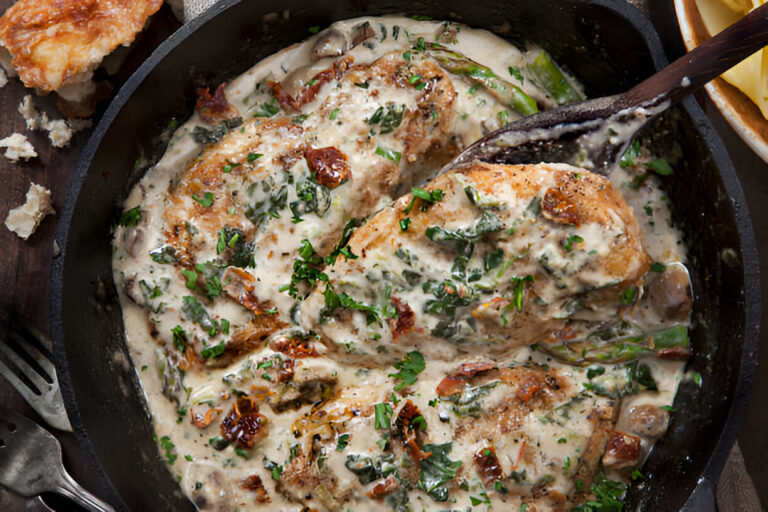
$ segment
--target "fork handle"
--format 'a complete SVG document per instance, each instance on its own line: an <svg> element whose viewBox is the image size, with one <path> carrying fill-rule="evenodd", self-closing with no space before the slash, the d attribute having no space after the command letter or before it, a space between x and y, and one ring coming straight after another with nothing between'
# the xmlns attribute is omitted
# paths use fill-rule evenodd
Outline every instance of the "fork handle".
<svg viewBox="0 0 768 512"><path fill-rule="evenodd" d="M88 510L92 512L115 512L115 509L86 490L75 481L66 471L62 469L59 481L58 481L54 492L66 497Z"/></svg>

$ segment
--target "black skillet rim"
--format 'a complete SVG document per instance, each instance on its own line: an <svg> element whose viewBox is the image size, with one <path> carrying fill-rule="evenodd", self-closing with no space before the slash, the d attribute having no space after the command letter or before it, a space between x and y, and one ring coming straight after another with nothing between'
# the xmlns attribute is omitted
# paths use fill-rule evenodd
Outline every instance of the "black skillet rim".
<svg viewBox="0 0 768 512"><path fill-rule="evenodd" d="M88 460L88 465L111 492L108 499L122 509L128 509L101 465L82 422L71 381L64 342L62 310L64 269L70 225L78 197L89 171L90 165L106 133L126 102L160 61L197 29L243 0L221 0L201 15L181 27L158 46L121 88L103 115L82 153L71 179L55 237L61 253L52 261L50 294L51 332L54 343L54 354L61 390L75 435ZM716 482L738 433L740 423L745 411L757 367L757 353L759 342L760 311L759 264L754 234L745 198L732 163L721 140L704 113L691 97L681 103L694 122L702 138L706 141L734 210L744 269L745 329L739 375L732 403L716 445L709 458L700 481ZM614 11L640 30L657 69L667 64L659 36L649 19L624 0L586 0L586 3L599 5Z"/></svg>

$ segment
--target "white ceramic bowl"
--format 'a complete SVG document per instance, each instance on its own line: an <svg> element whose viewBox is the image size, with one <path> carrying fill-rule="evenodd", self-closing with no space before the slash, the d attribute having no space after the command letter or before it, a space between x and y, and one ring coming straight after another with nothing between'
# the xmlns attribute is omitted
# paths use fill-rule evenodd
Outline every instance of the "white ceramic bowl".
<svg viewBox="0 0 768 512"><path fill-rule="evenodd" d="M739 90L721 78L717 78L705 86L707 93L726 120L752 150L768 164L768 122L762 114L758 106ZM675 0L676 14L686 48L690 51L711 36L708 31L700 14L696 0Z"/></svg>

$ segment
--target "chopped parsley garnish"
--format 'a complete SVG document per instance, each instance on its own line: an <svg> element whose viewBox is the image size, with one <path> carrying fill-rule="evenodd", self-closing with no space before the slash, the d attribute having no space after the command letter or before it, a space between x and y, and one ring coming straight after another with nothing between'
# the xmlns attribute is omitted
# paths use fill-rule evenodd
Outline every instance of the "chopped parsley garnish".
<svg viewBox="0 0 768 512"><path fill-rule="evenodd" d="M379 133L384 134L392 132L401 124L405 108L405 104L397 104L389 102L384 106L380 106L367 122L371 125L380 124Z"/></svg>
<svg viewBox="0 0 768 512"><path fill-rule="evenodd" d="M226 342L222 340L222 342L204 349L201 352L201 356L210 359L215 358L223 354L226 348Z"/></svg>
<svg viewBox="0 0 768 512"><path fill-rule="evenodd" d="M565 245L564 243L564 248L567 252L571 252L573 243L582 243L585 241L584 240L581 236L577 235L569 235L566 240Z"/></svg>
<svg viewBox="0 0 768 512"><path fill-rule="evenodd" d="M403 232L407 230L411 222L411 220L409 217L405 217L399 221L399 225L401 230Z"/></svg>
<svg viewBox="0 0 768 512"><path fill-rule="evenodd" d="M663 405L665 406L660 406L659 408L669 412L676 412L676 410L674 407L667 405Z"/></svg>
<svg viewBox="0 0 768 512"><path fill-rule="evenodd" d="M411 58L411 52L409 51L407 51L402 54L403 59L407 62L410 62Z"/></svg>
<svg viewBox="0 0 768 512"><path fill-rule="evenodd" d="M369 89L369 85L368 81L364 81L366 82L357 82L353 84L356 86L365 89Z"/></svg>
<svg viewBox="0 0 768 512"><path fill-rule="evenodd" d="M336 119L339 112L339 108L335 108L331 113L329 117L330 120L334 120Z"/></svg>
<svg viewBox="0 0 768 512"><path fill-rule="evenodd" d="M623 304L630 304L634 303L637 298L639 290L635 285L624 290L620 298L620 302Z"/></svg>
<svg viewBox="0 0 768 512"><path fill-rule="evenodd" d="M336 451L340 452L344 450L347 446L349 441L349 435L350 434L346 433L338 436L337 441Z"/></svg>
<svg viewBox="0 0 768 512"><path fill-rule="evenodd" d="M417 43L415 47L418 51L423 52L427 51L426 50L426 46L425 41L423 37L419 37L417 41Z"/></svg>
<svg viewBox="0 0 768 512"><path fill-rule="evenodd" d="M312 34L317 34L320 30L320 26L312 26L308 28L308 31Z"/></svg>
<svg viewBox="0 0 768 512"><path fill-rule="evenodd" d="M307 239L302 239L299 251L299 258L294 260L290 284L281 286L278 291L288 291L289 295L295 298L299 298L300 292L297 284L304 282L308 283L311 289L319 281L328 282L328 275L322 271L320 267L324 262L323 258L318 255L311 244Z"/></svg>
<svg viewBox="0 0 768 512"><path fill-rule="evenodd" d="M141 218L141 206L139 205L123 212L119 220L119 225L126 227L135 226L140 222Z"/></svg>
<svg viewBox="0 0 768 512"><path fill-rule="evenodd" d="M262 103L259 108L259 109L254 112L254 117L271 117L279 113L281 109L277 102L275 98L271 98L269 102Z"/></svg>
<svg viewBox="0 0 768 512"><path fill-rule="evenodd" d="M246 160L249 163L254 161L259 158L263 156L263 154L259 153L249 153Z"/></svg>
<svg viewBox="0 0 768 512"><path fill-rule="evenodd" d="M241 166L242 164L238 162L231 162L227 161L227 164L223 167L223 171L224 173L228 173L234 168Z"/></svg>
<svg viewBox="0 0 768 512"><path fill-rule="evenodd" d="M283 466L277 464L277 463L270 460L264 457L263 462L264 467L271 472L272 480L279 481L284 470Z"/></svg>
<svg viewBox="0 0 768 512"><path fill-rule="evenodd" d="M401 153L391 149L381 146L377 146L375 152L379 156L383 157L395 162L399 162L401 158Z"/></svg>
<svg viewBox="0 0 768 512"><path fill-rule="evenodd" d="M666 266L663 264L659 262L653 262L650 266L650 271L658 273L662 273L666 270Z"/></svg>
<svg viewBox="0 0 768 512"><path fill-rule="evenodd" d="M185 350L188 339L188 335L181 326L177 325L172 328L172 336L173 346L182 353Z"/></svg>
<svg viewBox="0 0 768 512"><path fill-rule="evenodd" d="M374 405L375 417L375 428L388 430L391 425L391 417L393 413L392 407L388 402L384 402L382 403L378 403Z"/></svg>
<svg viewBox="0 0 768 512"><path fill-rule="evenodd" d="M364 303L358 302L347 294L343 292L339 294L335 292L329 283L323 293L325 301L324 306L320 312L320 317L321 321L325 321L339 308L361 311L366 314L366 319L368 324L375 323L382 325L381 316L380 311L375 307Z"/></svg>
<svg viewBox="0 0 768 512"><path fill-rule="evenodd" d="M573 508L571 512L619 512L624 509L622 499L626 487L624 483L610 480L602 474L598 474L590 487L591 492L595 495L596 500L591 500L579 506ZM581 492L579 488L583 485L583 481L580 486L578 480L577 485L577 490Z"/></svg>
<svg viewBox="0 0 768 512"><path fill-rule="evenodd" d="M301 125L309 116L306 114L301 114L294 116L291 120L293 123Z"/></svg>
<svg viewBox="0 0 768 512"><path fill-rule="evenodd" d="M620 166L625 167L636 166L651 170L657 174L663 176L671 175L674 171L670 165L665 159L659 158L648 161L640 161L639 159L642 155L642 148L640 142L636 140L630 145L620 159ZM647 175L641 175L645 177Z"/></svg>
<svg viewBox="0 0 768 512"><path fill-rule="evenodd" d="M193 199L204 207L208 208L213 204L214 200L214 195L210 192L205 192L203 197L198 197L197 194L193 194L192 197Z"/></svg>
<svg viewBox="0 0 768 512"><path fill-rule="evenodd" d="M508 70L509 74L518 80L522 83L524 80L521 71L518 67L514 66L510 66L509 65Z"/></svg>
<svg viewBox="0 0 768 512"><path fill-rule="evenodd" d="M437 203L443 199L443 192L441 189L437 189L430 191L413 186L411 192L413 197L408 206L404 209L404 213L407 215L411 212L417 199L421 199L423 202L421 206L421 211L426 211L430 205Z"/></svg>
<svg viewBox="0 0 768 512"><path fill-rule="evenodd" d="M523 277L512 277L511 280L514 286L512 304L518 311L522 311L524 292L524 286L526 282L534 282L534 275L527 275Z"/></svg>
<svg viewBox="0 0 768 512"><path fill-rule="evenodd" d="M399 391L406 386L414 384L416 382L418 374L425 370L425 361L423 355L417 351L413 351L406 354L402 361L395 363L394 366L399 372L387 375L401 381L394 388L395 391Z"/></svg>
<svg viewBox="0 0 768 512"><path fill-rule="evenodd" d="M702 386L703 380L700 372L694 372L693 375L693 381L700 389Z"/></svg>
<svg viewBox="0 0 768 512"><path fill-rule="evenodd" d="M346 223L343 229L341 237L334 248L329 255L324 258L325 265L333 265L336 261L339 255L343 255L347 259L356 259L359 257L354 254L348 244L353 232L357 226L357 221L354 217Z"/></svg>
<svg viewBox="0 0 768 512"><path fill-rule="evenodd" d="M171 441L169 436L164 436L160 438L160 442L161 448L165 451L165 455L170 465L173 465L177 459L178 455L175 452L175 445Z"/></svg>

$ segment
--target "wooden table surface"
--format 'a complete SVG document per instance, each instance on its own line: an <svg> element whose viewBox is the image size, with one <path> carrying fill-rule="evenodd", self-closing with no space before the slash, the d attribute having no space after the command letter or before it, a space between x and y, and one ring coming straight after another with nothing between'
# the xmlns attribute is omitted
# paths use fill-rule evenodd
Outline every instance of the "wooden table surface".
<svg viewBox="0 0 768 512"><path fill-rule="evenodd" d="M27 132L23 118L17 110L22 97L29 93L17 79L11 79L0 92L0 139L16 132L25 133L40 156L26 163L14 164L0 156L0 222L4 222L8 210L23 203L30 181L51 189L55 210L61 211L71 175L91 129L76 134L69 148L58 149L51 146L44 132ZM53 240L58 216L48 216L26 243L1 225L0 234L0 303L23 315L45 333L49 329L48 293ZM702 99L705 109L723 138L740 175L751 211L759 246L761 267L765 277L768 273L768 166L753 154L725 123L710 103ZM764 398L768 392L768 371L759 375L740 437L745 459L764 503L768 503L768 438L765 434L765 426L768 422L768 411ZM139 39L120 72L110 79L116 89L149 53L179 25L166 6L153 18L150 28ZM88 470L74 436L66 433L56 433L63 446L65 465L79 483L99 494L97 480ZM24 400L4 378L0 377L0 406L12 408L37 421L42 422ZM0 511L24 510L24 500L0 487ZM58 118L54 97L38 97L33 94L34 103L53 118ZM761 360L768 365L768 315L764 306ZM0 0L0 13L12 4L15 0ZM767 279L763 277L763 297L768 298ZM95 126L100 111L93 118Z"/></svg>

